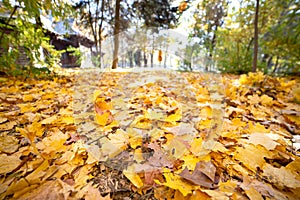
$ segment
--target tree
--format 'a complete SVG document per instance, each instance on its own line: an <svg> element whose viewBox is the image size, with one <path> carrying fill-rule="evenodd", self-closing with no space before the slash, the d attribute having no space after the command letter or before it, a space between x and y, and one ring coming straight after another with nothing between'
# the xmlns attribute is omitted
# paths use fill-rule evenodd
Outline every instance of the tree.
<svg viewBox="0 0 300 200"><path fill-rule="evenodd" d="M257 65L258 49L258 25L259 9L259 0L256 0L256 8L255 13L254 30L254 50L253 57L252 72L255 72L257 69Z"/></svg>
<svg viewBox="0 0 300 200"><path fill-rule="evenodd" d="M154 57L154 50L155 44L154 46L155 39L154 35L160 31L158 30L164 29L168 29L176 27L178 20L179 17L183 10L177 10L180 8L172 8L169 0L154 0L150 1L144 0L138 0L140 1L135 0L133 4L133 10L135 14L136 18L138 18L138 20L142 21L143 25L143 27L145 27L151 30L152 38L152 49L150 52L150 63L152 68L153 66L154 60L153 55Z"/></svg>
<svg viewBox="0 0 300 200"><path fill-rule="evenodd" d="M300 43L299 39L300 31L300 26L298 22L300 19L300 7L296 0L281 0L259 1L257 12L256 12L257 6L256 1L248 0L240 0L238 8L230 13L223 26L218 28L216 40L215 53L215 58L218 63L219 70L227 72L238 73L246 73L253 70L253 63L254 55L257 55L256 61L256 70L264 71L266 73L287 73L296 73L299 71L299 65L295 64L300 61ZM255 22L260 27L255 32ZM257 34L257 47L255 44L255 34ZM255 19L257 14L257 22Z"/></svg>
<svg viewBox="0 0 300 200"><path fill-rule="evenodd" d="M57 58L58 53L54 51L53 46L49 45L49 39L45 35L45 31L42 26L40 15L42 14L46 16L51 13L53 17L63 20L67 18L72 13L72 9L71 5L62 0L58 0L54 2L50 0L46 0L42 2L35 0L25 0L7 1L2 1L4 10L9 11L13 20L7 20L4 26L0 26L1 30L1 46L4 50L4 51L0 59L0 71L2 71L16 75L25 73L24 70L28 70L30 71L34 70L33 64L37 62L43 62L40 56L41 52L39 48L43 47L48 52L53 52L47 59L51 62L47 63L43 63L43 67L47 64L52 68L53 62L52 57ZM21 54L21 49L25 53L29 60L29 63L25 66L16 64L16 61ZM10 33L6 34L7 29L9 27Z"/></svg>
<svg viewBox="0 0 300 200"><path fill-rule="evenodd" d="M136 16L139 20L141 20L145 27L150 28L158 28L166 29L173 28L177 25L179 15L175 15L177 10L174 11L171 7L170 2L169 0L154 0L150 1L146 0L135 0L133 4L133 10Z"/></svg>
<svg viewBox="0 0 300 200"><path fill-rule="evenodd" d="M113 12L113 8L110 5L109 1L107 0L82 0L73 5L76 10L79 17L78 21L77 19L78 26L81 30L83 32L88 35L92 36L93 39L95 44L95 52L93 52L93 55L95 55L97 60L101 59L102 49L102 41L105 36L104 34L104 30L109 28L107 28L107 26L113 18L111 17ZM99 67L101 67L101 62L96 62L99 63Z"/></svg>
<svg viewBox="0 0 300 200"><path fill-rule="evenodd" d="M114 36L114 47L113 58L112 69L116 69L117 68L118 60L119 41L120 25L120 0L116 0L115 13L115 17Z"/></svg>
<svg viewBox="0 0 300 200"><path fill-rule="evenodd" d="M222 27L224 23L224 19L227 15L227 11L228 3L226 0L215 0L209 1L205 0L203 1L199 1L196 9L193 16L195 21L193 28L192 37L200 37L200 45L202 45L207 52L207 56L209 60L213 60L215 47L217 40L217 34L218 28ZM207 71L210 66L207 65L205 67Z"/></svg>
<svg viewBox="0 0 300 200"><path fill-rule="evenodd" d="M266 55L264 60L266 68L272 73L300 73L300 67L298 63L300 62L300 42L299 38L300 32L300 26L299 22L300 18L300 3L296 0L278 0L276 1L271 1L266 7L267 12L268 16L272 10L273 15L266 27L266 31L263 32L262 41L261 43L264 54ZM264 7L260 6L262 11Z"/></svg>

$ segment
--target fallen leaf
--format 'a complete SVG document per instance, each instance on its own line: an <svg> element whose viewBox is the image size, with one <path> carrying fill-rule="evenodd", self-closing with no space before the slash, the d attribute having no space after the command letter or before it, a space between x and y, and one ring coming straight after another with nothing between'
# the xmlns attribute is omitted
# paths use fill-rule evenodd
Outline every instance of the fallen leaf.
<svg viewBox="0 0 300 200"><path fill-rule="evenodd" d="M166 181L163 183L157 180L154 180L157 184L166 186L176 190L178 190L185 196L192 193L192 192L196 187L192 185L188 182L183 180L181 177L181 176L171 173L170 170L166 169L164 169L163 172L163 176L164 176Z"/></svg>
<svg viewBox="0 0 300 200"><path fill-rule="evenodd" d="M48 154L65 150L65 148L64 144L68 138L67 134L62 133L58 128L55 128L50 136L49 136L45 138L40 142L39 141L36 145L37 148L41 150L45 153Z"/></svg>
<svg viewBox="0 0 300 200"><path fill-rule="evenodd" d="M55 115L52 116L47 118L41 121L41 124L50 124L54 123L57 119L57 116Z"/></svg>
<svg viewBox="0 0 300 200"><path fill-rule="evenodd" d="M270 165L271 164L266 164L266 165L263 169L263 175L271 182L277 185L277 187L282 188L288 187L289 188L300 188L300 180L296 178L296 175L291 172L284 167L276 168Z"/></svg>
<svg viewBox="0 0 300 200"><path fill-rule="evenodd" d="M15 137L7 135L1 135L0 138L0 152L2 152L6 153L11 154L17 151L19 147L19 142Z"/></svg>
<svg viewBox="0 0 300 200"><path fill-rule="evenodd" d="M0 174L5 174L10 172L17 168L21 163L22 162L17 155L12 155L0 154Z"/></svg>
<svg viewBox="0 0 300 200"><path fill-rule="evenodd" d="M249 169L253 171L254 172L256 172L258 166L261 170L265 163L266 163L264 158L266 157L270 157L270 152L265 149L262 147L251 145L244 145L244 147L239 147L236 149L236 153L234 154L234 158L239 161Z"/></svg>
<svg viewBox="0 0 300 200"><path fill-rule="evenodd" d="M123 173L130 181L135 187L140 188L144 185L142 180L141 179L138 174L136 174L135 170L135 166L133 165L130 166L126 168L128 169L124 170L123 169Z"/></svg>
<svg viewBox="0 0 300 200"><path fill-rule="evenodd" d="M0 125L0 131L4 131L13 129L13 128L17 123L14 121L8 121L8 122L1 124Z"/></svg>
<svg viewBox="0 0 300 200"><path fill-rule="evenodd" d="M262 200L264 199L261 195L254 187L250 187L250 188L245 190L246 195L248 196L250 200Z"/></svg>
<svg viewBox="0 0 300 200"><path fill-rule="evenodd" d="M187 123L181 123L177 126L169 127L165 127L165 130L178 136L181 135L188 134L193 136L197 134L198 133L196 129L194 128L193 124Z"/></svg>
<svg viewBox="0 0 300 200"><path fill-rule="evenodd" d="M265 147L266 149L271 150L275 149L276 146L280 144L276 142L271 138L271 134L257 133L252 133L251 135L250 133L249 139L249 143L251 143L255 145L261 145Z"/></svg>
<svg viewBox="0 0 300 200"><path fill-rule="evenodd" d="M179 175L183 178L191 182L196 185L202 186L208 188L213 188L214 186L214 181L215 177L216 169L212 163L211 162L207 162L201 161L203 162L198 162L195 168L191 174L187 168L184 169Z"/></svg>
<svg viewBox="0 0 300 200"><path fill-rule="evenodd" d="M4 117L1 117L0 115L0 124L4 123L4 122L8 121L8 119Z"/></svg>

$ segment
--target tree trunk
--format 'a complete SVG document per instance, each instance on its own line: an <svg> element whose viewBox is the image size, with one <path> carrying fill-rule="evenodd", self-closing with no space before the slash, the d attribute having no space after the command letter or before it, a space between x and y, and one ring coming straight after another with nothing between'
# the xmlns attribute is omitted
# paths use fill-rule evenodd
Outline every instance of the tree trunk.
<svg viewBox="0 0 300 200"><path fill-rule="evenodd" d="M97 52L98 50L98 42L96 30L94 29L92 15L91 11L91 7L90 3L92 2L88 1L87 4L88 2L88 14L89 12L88 18L92 31L93 36L95 41L96 47Z"/></svg>
<svg viewBox="0 0 300 200"><path fill-rule="evenodd" d="M115 19L114 36L114 47L113 58L112 69L116 69L117 68L118 60L119 41L120 25L120 0L116 0L115 15Z"/></svg>
<svg viewBox="0 0 300 200"><path fill-rule="evenodd" d="M254 30L254 50L253 59L252 68L252 72L256 72L257 68L257 64L258 50L258 24L259 8L259 0L256 0L256 9L255 13Z"/></svg>
<svg viewBox="0 0 300 200"><path fill-rule="evenodd" d="M153 32L152 43L152 48L150 56L151 66L152 69L154 65L153 61L154 62L153 58L154 54L154 34Z"/></svg>
<svg viewBox="0 0 300 200"><path fill-rule="evenodd" d="M98 40L99 46L99 51L100 59L99 57L100 61L99 63L100 67L99 65L100 69L102 66L101 67L102 63L101 65L102 61L102 29L104 18L104 12L105 0L102 0L101 9L101 16L100 20L101 20L98 29L99 27L99 33L98 31L99 37L98 35L99 41Z"/></svg>
<svg viewBox="0 0 300 200"><path fill-rule="evenodd" d="M145 69L147 66L147 56L145 48L144 49L143 53L144 65Z"/></svg>

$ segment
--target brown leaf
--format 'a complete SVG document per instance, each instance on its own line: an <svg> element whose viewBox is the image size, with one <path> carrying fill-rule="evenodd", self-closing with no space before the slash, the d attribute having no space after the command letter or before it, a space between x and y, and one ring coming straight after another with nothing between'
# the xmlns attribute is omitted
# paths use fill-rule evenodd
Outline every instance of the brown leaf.
<svg viewBox="0 0 300 200"><path fill-rule="evenodd" d="M203 186L209 188L213 188L214 186L214 181L215 177L216 169L212 163L211 162L207 162L201 161L203 162L198 162L192 174L190 174L189 170L186 168L179 174L181 177L193 183L193 184Z"/></svg>

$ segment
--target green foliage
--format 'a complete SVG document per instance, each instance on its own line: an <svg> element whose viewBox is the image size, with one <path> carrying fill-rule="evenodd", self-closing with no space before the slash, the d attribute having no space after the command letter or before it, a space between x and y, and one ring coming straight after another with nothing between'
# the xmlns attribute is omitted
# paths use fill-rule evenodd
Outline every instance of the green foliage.
<svg viewBox="0 0 300 200"><path fill-rule="evenodd" d="M79 48L74 47L70 46L69 46L66 51L70 53L71 53L71 55L77 58L76 64L80 65L81 64L83 57L82 59L82 54Z"/></svg>
<svg viewBox="0 0 300 200"><path fill-rule="evenodd" d="M239 74L244 73L248 73L251 69L253 54L253 49L255 1L249 0L239 1L240 5L231 12L227 13L227 7L222 0L214 0L212 1L201 1L198 6L199 8L194 15L195 21L192 35L200 38L200 45L203 45L207 55L216 61L218 69L222 72L227 72ZM298 0L260 0L260 7L258 25L259 29L258 70L271 74L300 74L300 5ZM213 12L209 12L215 5L220 5ZM219 24L225 22L220 27Z"/></svg>
<svg viewBox="0 0 300 200"><path fill-rule="evenodd" d="M5 17L3 21L6 23L0 23L1 33L3 36L1 39L1 46L4 50L4 51L0 59L0 70L11 75L15 75L34 76L40 74L42 70L36 69L35 65L43 66L51 70L57 66L57 61L59 61L60 53L54 49L52 45L49 45L49 38L45 37L45 31L42 27L40 16L41 12L45 15L51 13L55 19L63 19L69 16L71 12L71 6L66 3L62 0L55 1L47 0L42 2L38 0L22 0L10 1L4 0L3 5L4 9L12 13L17 5L17 9L16 11L9 21ZM28 61L25 65L15 62L22 56L27 57ZM41 46L46 54L46 58L41 58L42 51ZM8 29L11 30L9 34L2 32Z"/></svg>
<svg viewBox="0 0 300 200"><path fill-rule="evenodd" d="M135 0L133 4L133 10L136 16L143 21L145 27L152 28L166 28L164 29L172 28L176 27L178 17L175 12L171 9L171 1L165 0L166 1L158 0L154 0L150 1L144 0L138 0L140 1Z"/></svg>
<svg viewBox="0 0 300 200"><path fill-rule="evenodd" d="M194 13L193 17L195 22L193 27L192 36L200 38L200 45L204 48L209 59L213 59L215 51L215 48L217 40L217 32L218 28L222 26L224 22L224 18L227 14L227 0L213 0L209 1L205 0L203 1L198 1L197 8ZM205 68L208 69L208 64Z"/></svg>

